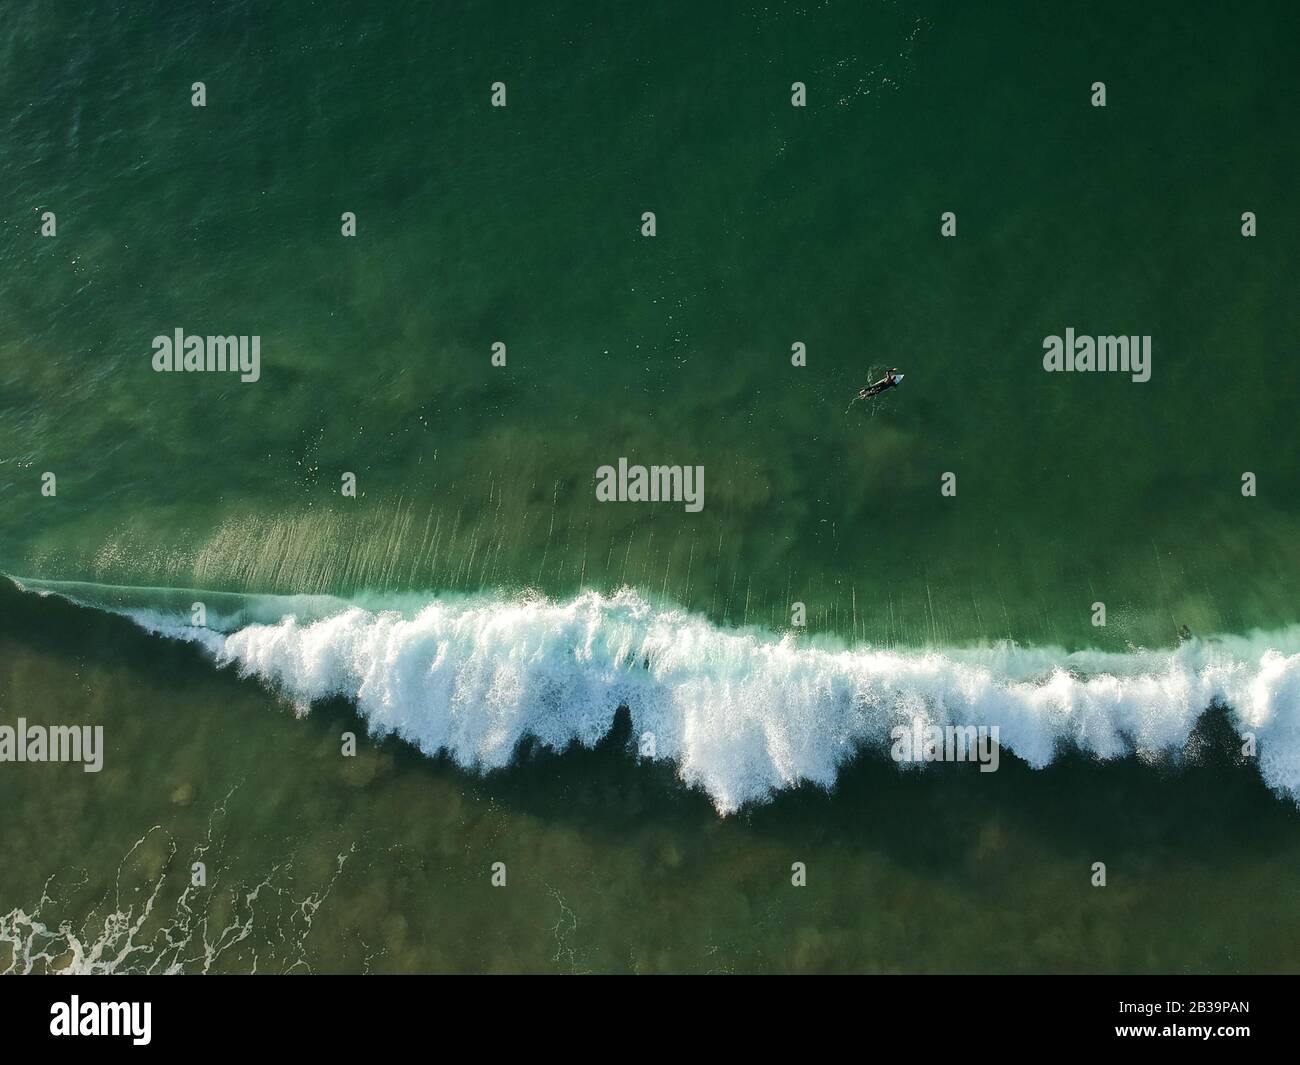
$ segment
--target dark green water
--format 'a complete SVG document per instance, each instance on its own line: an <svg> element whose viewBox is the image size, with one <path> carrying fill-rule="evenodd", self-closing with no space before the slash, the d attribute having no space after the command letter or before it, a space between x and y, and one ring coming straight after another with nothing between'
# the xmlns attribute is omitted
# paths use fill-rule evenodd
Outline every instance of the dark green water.
<svg viewBox="0 0 1300 1065"><path fill-rule="evenodd" d="M1162 9L1103 4L1076 18L1024 11L1000 17L962 5L838 5L818 14L623 8L596 20L581 7L318 6L312 12L167 3L58 12L17 4L4 59L3 519L0 552L10 572L55 578L289 592L535 586L552 593L632 583L722 620L787 625L792 600L808 603L814 628L903 644L1002 636L1079 645L1171 642L1175 621L1208 632L1293 622L1297 570L1296 299L1293 19L1249 5L1193 27ZM598 505L591 487L596 467L618 459L706 466L705 510ZM174 330L262 336L262 381L151 372L151 339ZM1042 372L1042 339L1066 329L1153 336L1152 380ZM905 388L873 411L843 411L870 367L904 368ZM57 503L38 496L40 472L60 475ZM792 80L811 85L807 109L789 106ZM44 209L56 211L58 237L35 236ZM1098 598L1113 612L1105 633L1089 625ZM1089 85L1107 80L1108 107L1089 106ZM359 476L359 500L338 497L346 471ZM1258 474L1259 497L1242 500L1241 472ZM507 82L507 108L488 106L494 80ZM1257 213L1259 237L1240 236L1242 211ZM939 216L957 213L958 237L940 238ZM358 237L340 236L342 211L358 214ZM193 81L208 85L208 107L189 106ZM658 236L639 236L645 210L657 212ZM808 345L808 367L789 365L794 341ZM957 473L957 497L940 496L942 473ZM508 345L507 367L489 365L496 340Z"/></svg>
<svg viewBox="0 0 1300 1065"><path fill-rule="evenodd" d="M78 8L16 0L6 7L0 77L0 571L25 578L181 590L131 601L182 610L219 592L509 601L527 588L555 598L631 586L653 604L677 604L718 630L784 631L797 601L824 647L948 648L1004 640L1084 652L1173 647L1179 625L1292 655L1249 707L1222 708L1187 741L1193 765L1164 766L1200 711L1176 670L1157 699L1125 688L1113 728L1126 736L1177 709L1156 763L1090 761L1099 743L1035 771L1007 755L998 774L937 765L908 775L837 738L835 793L805 784L725 819L666 762L634 763L626 722L593 750L542 753L486 778L366 733L345 688L298 721L258 682L215 671L199 651L53 600L0 591L0 720L103 721L110 737L106 770L0 764L7 819L0 910L31 916L54 875L41 920L82 930L158 889L169 922L196 846L220 854L221 884L186 902L214 935L256 912L248 937L215 952L212 968L351 970L1277 970L1295 967L1297 817L1292 733L1300 704L1294 636L1300 557L1297 262L1295 10L1278 2L1187 14L1183 5L980 5L915 2L797 6L414 4L92 3ZM596 502L595 469L618 459L705 467L705 508ZM152 372L152 337L174 331L261 336L261 379ZM1065 332L1152 336L1152 378L1043 372L1043 338ZM777 713L721 666L722 688L654 676L695 696L694 734L726 733L733 707L801 724L814 698ZM894 365L907 382L875 404L846 406L872 372ZM1235 755L1247 726L1275 739L1265 778ZM338 758L340 731L363 736L357 760ZM507 889L487 886L495 860L510 867ZM1109 886L1089 887L1090 863L1105 860ZM794 860L809 863L808 887L789 886ZM807 83L808 107L790 106L791 82ZM489 106L494 81L507 84L508 107ZM1107 83L1107 107L1090 106L1092 82ZM957 237L940 236L942 212L957 213ZM419 702L397 707L417 735Z"/></svg>

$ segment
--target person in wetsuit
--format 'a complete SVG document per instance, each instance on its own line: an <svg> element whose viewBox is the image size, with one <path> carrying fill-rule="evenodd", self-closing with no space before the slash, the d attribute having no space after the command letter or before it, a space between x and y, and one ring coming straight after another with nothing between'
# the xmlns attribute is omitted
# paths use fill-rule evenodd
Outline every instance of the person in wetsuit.
<svg viewBox="0 0 1300 1065"><path fill-rule="evenodd" d="M903 377L896 368L891 368L884 378L859 391L858 398L863 399L878 395L889 389L897 386Z"/></svg>

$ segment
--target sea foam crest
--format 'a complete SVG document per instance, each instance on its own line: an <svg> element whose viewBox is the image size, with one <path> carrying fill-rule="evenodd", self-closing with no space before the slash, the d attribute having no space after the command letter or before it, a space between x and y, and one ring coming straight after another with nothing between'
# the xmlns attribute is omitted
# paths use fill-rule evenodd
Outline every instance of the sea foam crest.
<svg viewBox="0 0 1300 1065"><path fill-rule="evenodd" d="M484 770L508 765L520 741L530 736L553 748L594 743L608 731L618 706L629 708L636 736L653 735L655 757L674 760L685 783L703 787L724 814L802 781L831 786L841 765L862 748L888 749L890 728L920 718L933 725L998 725L1001 743L1036 768L1048 764L1064 742L1104 758L1180 750L1200 714L1214 703L1231 706L1236 729L1255 736L1266 783L1300 801L1300 625L1276 632L1190 641L1173 650L1115 653L998 646L919 651L838 648L756 630L727 630L679 609L655 607L630 589L608 597L589 592L568 601L478 598L437 600L404 612L343 604L329 617L250 624L228 633L191 627L181 618L139 608L123 611L151 631L202 643L218 662L277 686L301 704L334 694L352 698L377 735L397 734L427 753L447 752L461 765Z"/></svg>

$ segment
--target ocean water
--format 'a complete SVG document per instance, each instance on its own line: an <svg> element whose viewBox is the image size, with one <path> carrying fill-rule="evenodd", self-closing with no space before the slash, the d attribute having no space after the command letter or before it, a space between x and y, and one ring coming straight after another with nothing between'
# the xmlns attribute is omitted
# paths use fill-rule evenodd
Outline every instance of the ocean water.
<svg viewBox="0 0 1300 1065"><path fill-rule="evenodd" d="M1297 457L1297 261L1295 12L1257 2L1187 18L1179 5L1098 4L1079 11L919 2L728 7L322 3L303 11L249 3L56 6L13 0L0 63L0 674L0 720L104 725L105 769L0 762L6 861L0 865L0 971L1294 971L1300 838L1300 461ZM152 371L153 337L174 332L260 336L260 378ZM1151 377L1043 372L1043 339L1066 332L1151 336ZM1001 763L898 767L889 730L914 722L999 727ZM595 471L620 460L704 467L704 504L599 502ZM889 365L907 380L870 404L849 400Z"/></svg>

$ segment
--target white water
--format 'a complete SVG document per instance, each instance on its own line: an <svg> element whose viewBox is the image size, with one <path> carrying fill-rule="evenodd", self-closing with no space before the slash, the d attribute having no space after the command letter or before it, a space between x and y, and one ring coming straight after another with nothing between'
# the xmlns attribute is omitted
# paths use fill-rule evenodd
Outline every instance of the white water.
<svg viewBox="0 0 1300 1065"><path fill-rule="evenodd" d="M313 892L305 888L291 856L278 861L260 877L227 890L228 907L213 915L198 901L202 891L189 880L192 860L208 860L215 845L214 824L224 815L229 794L213 810L206 837L194 847L190 860L175 863L179 845L157 824L135 842L119 864L111 891L88 909L75 903L76 892L87 881L84 869L78 876L51 874L31 911L18 906L0 915L0 975L46 973L71 975L208 973L240 949L251 955L250 972L311 972L308 942L316 913L328 899L356 844L337 855L333 875ZM148 875L128 869L132 856L158 833L166 840L167 859L159 873ZM181 880L180 894L167 884L169 876Z"/></svg>
<svg viewBox="0 0 1300 1065"><path fill-rule="evenodd" d="M1104 758L1179 752L1201 712L1215 703L1231 706L1237 731L1255 737L1260 771L1267 784L1300 802L1300 628L1190 641L1175 649L1120 654L1008 645L917 651L850 649L752 630L727 630L681 610L653 607L632 590L610 597L588 592L572 600L452 598L391 610L313 598L304 621L288 613L305 602L261 596L229 632L191 626L188 616L135 606L119 610L152 632L201 644L216 660L285 692L306 711L311 700L338 694L354 700L376 735L396 734L430 755L445 751L466 768L487 769L508 765L519 742L530 735L558 750L575 740L591 746L607 732L619 705L629 707L636 736L653 735L654 757L674 760L685 783L703 787L723 814L804 780L830 787L841 765L862 747L888 750L890 729L920 716L926 723L998 726L1001 744L1037 768L1048 764L1064 742ZM244 623L248 616L281 616L275 623Z"/></svg>

